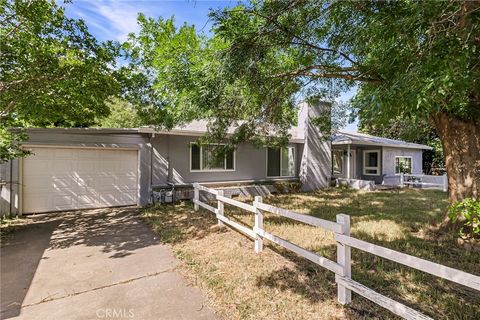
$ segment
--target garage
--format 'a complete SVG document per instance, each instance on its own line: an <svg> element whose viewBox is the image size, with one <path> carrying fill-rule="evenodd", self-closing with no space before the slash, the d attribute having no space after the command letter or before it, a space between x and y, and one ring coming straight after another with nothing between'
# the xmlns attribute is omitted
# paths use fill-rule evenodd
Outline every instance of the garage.
<svg viewBox="0 0 480 320"><path fill-rule="evenodd" d="M138 167L138 150L68 147L27 147L33 154L23 159L22 174L23 213L36 213L54 211L83 209L130 205L138 204L138 186L139 182Z"/></svg>

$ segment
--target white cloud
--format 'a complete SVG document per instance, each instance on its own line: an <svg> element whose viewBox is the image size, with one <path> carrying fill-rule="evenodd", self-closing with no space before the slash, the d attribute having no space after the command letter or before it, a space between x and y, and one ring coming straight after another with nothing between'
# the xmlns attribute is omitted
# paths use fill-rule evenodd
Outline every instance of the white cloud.
<svg viewBox="0 0 480 320"><path fill-rule="evenodd" d="M140 31L137 22L137 17L139 12L148 12L148 2L132 1L119 1L79 0L67 5L67 11L73 15L84 20L89 27L97 29L96 31L101 33L101 38L106 39L111 39L121 41L126 41L128 33Z"/></svg>
<svg viewBox="0 0 480 320"><path fill-rule="evenodd" d="M110 2L102 2L98 7L98 13L100 14L109 21L111 27L116 30L115 35L115 40L125 41L129 33L139 31L139 27L137 24L137 17L140 10L134 6L127 3L114 2L108 1Z"/></svg>

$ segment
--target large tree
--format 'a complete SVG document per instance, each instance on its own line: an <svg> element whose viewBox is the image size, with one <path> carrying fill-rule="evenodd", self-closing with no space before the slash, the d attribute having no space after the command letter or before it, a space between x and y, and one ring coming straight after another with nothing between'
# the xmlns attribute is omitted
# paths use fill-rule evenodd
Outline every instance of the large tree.
<svg viewBox="0 0 480 320"><path fill-rule="evenodd" d="M292 98L290 90L280 90L293 85L308 89L310 94L333 93L354 85L358 85L358 92L352 102L362 118L373 118L386 123L394 117L423 119L433 124L442 143L449 180L449 199L456 202L467 197L480 198L480 1L344 1L292 0L288 1L259 1L246 6L215 12L212 16L215 23L215 34L229 45L221 54L224 77L245 83L249 91L260 96L275 92L278 103ZM259 117L268 117L277 111L269 99L257 102L264 108L244 106L261 110Z"/></svg>
<svg viewBox="0 0 480 320"><path fill-rule="evenodd" d="M193 27L184 26L177 30L172 21L154 20L141 18L142 30L138 36L132 36L129 46L134 63L131 69L140 69L139 77L148 86L139 85L139 101L145 102L146 110L158 115L155 122L168 126L197 117L211 119L210 134L218 139L224 137L230 125L239 125L232 140L253 139L275 129L281 136L286 135L288 126L293 123L297 99L320 98L329 100L355 85L359 89L352 102L361 117L385 124L396 118L432 124L441 140L449 179L449 198L453 202L469 197L478 198L480 193L480 2L460 1L341 1L295 0L283 1L260 1L214 12L210 15L214 23L213 36L209 41L195 35Z"/></svg>
<svg viewBox="0 0 480 320"><path fill-rule="evenodd" d="M236 127L234 134L229 136L227 148L234 148L238 142L247 141L261 145L286 144L288 130L294 122L295 112L291 96L300 89L295 82L284 83L281 79L260 83L262 90L252 87L250 79L233 77L226 68L222 59L222 53L229 49L229 43L222 37L217 36L207 37L198 33L194 26L186 24L176 27L173 19L152 19L140 14L138 20L141 29L139 33L130 35L123 47L130 64L126 71L128 82L127 98L135 107L144 124L155 126L159 128L170 129L177 125L185 124L195 119L205 119L210 121L208 134L203 139L216 141L225 138L228 128L232 126ZM273 130L277 132L277 136L267 135Z"/></svg>
<svg viewBox="0 0 480 320"><path fill-rule="evenodd" d="M115 59L119 52L118 46L111 42L99 44L95 38L89 33L83 21L67 18L62 7L54 1L40 0L31 1L13 0L0 0L0 150L0 161L4 161L23 154L19 144L26 136L8 130L11 127L46 126L87 126L93 124L96 116L106 116L109 111L106 101L110 96L119 93L120 87L116 79Z"/></svg>

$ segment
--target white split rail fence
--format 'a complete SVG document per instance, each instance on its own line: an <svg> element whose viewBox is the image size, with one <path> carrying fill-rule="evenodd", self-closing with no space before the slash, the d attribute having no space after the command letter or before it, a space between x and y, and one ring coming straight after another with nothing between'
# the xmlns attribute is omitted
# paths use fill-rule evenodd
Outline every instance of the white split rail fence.
<svg viewBox="0 0 480 320"><path fill-rule="evenodd" d="M400 173L402 174L385 176L384 175L382 184L387 185L392 185L399 186L402 188L409 185L414 186L418 186L424 188L429 188L440 189L447 193L448 189L448 178L446 174L439 176L434 175L414 174L408 174Z"/></svg>
<svg viewBox="0 0 480 320"><path fill-rule="evenodd" d="M354 238L350 236L350 215L338 214L335 222L301 214L288 210L269 205L262 202L262 197L257 196L252 205L223 196L223 190L216 190L194 183L194 196L193 200L195 211L202 207L214 213L220 224L228 225L254 239L254 250L258 253L263 250L263 240L266 239L311 261L335 273L335 280L337 284L337 297L340 304L345 305L350 303L352 291L391 311L395 314L406 319L431 319L431 318L415 310L377 292L351 279L351 248L355 248L363 251L436 276L468 287L480 291L480 277L452 268ZM264 211L307 224L332 231L337 245L337 258L336 262L301 247L287 240L265 231L263 227L263 215ZM224 207L225 203L244 209L255 214L255 221L253 229L229 219L224 214ZM200 201L200 191L210 193L218 202L217 208Z"/></svg>

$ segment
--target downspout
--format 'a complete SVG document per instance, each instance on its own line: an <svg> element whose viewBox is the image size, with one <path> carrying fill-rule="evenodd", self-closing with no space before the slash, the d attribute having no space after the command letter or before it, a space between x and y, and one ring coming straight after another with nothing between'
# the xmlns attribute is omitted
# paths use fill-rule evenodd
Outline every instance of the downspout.
<svg viewBox="0 0 480 320"><path fill-rule="evenodd" d="M10 160L10 186L9 195L10 199L9 204L9 217L12 217L12 205L13 199L12 201L13 189L13 160Z"/></svg>
<svg viewBox="0 0 480 320"><path fill-rule="evenodd" d="M167 143L167 184L169 183L173 183L172 180L172 170L170 162L170 135L166 135Z"/></svg>
<svg viewBox="0 0 480 320"><path fill-rule="evenodd" d="M149 185L150 193L150 200L152 204L154 202L153 189L153 147L152 140L155 136L155 134L151 132L149 140L150 148L150 181Z"/></svg>

